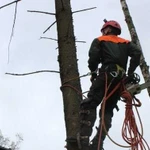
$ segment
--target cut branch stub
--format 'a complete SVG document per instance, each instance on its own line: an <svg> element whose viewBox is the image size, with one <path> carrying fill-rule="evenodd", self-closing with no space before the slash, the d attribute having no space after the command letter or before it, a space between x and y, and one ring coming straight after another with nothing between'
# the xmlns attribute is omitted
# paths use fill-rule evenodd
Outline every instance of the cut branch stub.
<svg viewBox="0 0 150 150"><path fill-rule="evenodd" d="M40 39L47 39L55 41L59 41L57 39L46 37L40 37ZM82 43L86 43L86 41L76 41L74 42Z"/></svg>
<svg viewBox="0 0 150 150"><path fill-rule="evenodd" d="M55 41L59 41L57 39L46 37L40 37L40 39L47 39Z"/></svg>
<svg viewBox="0 0 150 150"><path fill-rule="evenodd" d="M55 21L42 33L44 34L57 22Z"/></svg>
<svg viewBox="0 0 150 150"><path fill-rule="evenodd" d="M37 13L38 13L50 15L55 15L55 13L45 12L41 11L29 10L26 12Z"/></svg>
<svg viewBox="0 0 150 150"><path fill-rule="evenodd" d="M96 7L92 7L90 8L83 9L81 10L74 11L71 13L76 13L80 12L87 11L98 8Z"/></svg>

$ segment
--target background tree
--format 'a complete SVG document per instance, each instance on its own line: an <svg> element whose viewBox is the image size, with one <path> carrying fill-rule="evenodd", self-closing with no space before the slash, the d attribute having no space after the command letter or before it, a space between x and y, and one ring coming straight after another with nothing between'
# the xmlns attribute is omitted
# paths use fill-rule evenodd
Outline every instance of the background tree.
<svg viewBox="0 0 150 150"><path fill-rule="evenodd" d="M146 62L145 59L142 49L138 35L136 31L136 29L133 22L132 18L130 14L128 6L126 2L126 0L120 0L122 8L125 18L125 20L127 24L131 37L132 41L138 46L142 53L140 63L140 67L143 77L145 81L145 82L149 82L150 80L150 76L149 67ZM150 97L150 87L147 88L147 90Z"/></svg>
<svg viewBox="0 0 150 150"><path fill-rule="evenodd" d="M16 135L16 141L11 141L8 137L4 137L4 136L0 130L0 150L20 150L20 145L23 140L22 136L19 134Z"/></svg>

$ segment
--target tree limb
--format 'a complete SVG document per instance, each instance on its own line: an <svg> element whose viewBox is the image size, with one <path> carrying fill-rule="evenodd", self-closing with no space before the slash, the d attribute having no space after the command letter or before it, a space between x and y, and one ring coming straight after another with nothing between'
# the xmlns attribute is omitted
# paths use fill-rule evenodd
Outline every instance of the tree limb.
<svg viewBox="0 0 150 150"><path fill-rule="evenodd" d="M84 9L76 11L71 12L74 13L76 13L84 11L93 10L91 9L96 9L98 7L92 7L90 8Z"/></svg>
<svg viewBox="0 0 150 150"><path fill-rule="evenodd" d="M13 37L15 25L16 21L17 11L17 6L18 0L16 3L15 10L14 19L11 33L8 47L8 63L9 61L9 51L11 42Z"/></svg>
<svg viewBox="0 0 150 150"><path fill-rule="evenodd" d="M43 34L47 32L56 22L55 20L43 33Z"/></svg>
<svg viewBox="0 0 150 150"><path fill-rule="evenodd" d="M59 41L57 39L46 37L40 37L40 39L47 39L55 41ZM86 43L86 41L76 41L74 42L82 43Z"/></svg>
<svg viewBox="0 0 150 150"><path fill-rule="evenodd" d="M35 13L39 13L51 15L55 15L55 13L46 12L40 11L33 11L35 10L31 11L33 10L28 10L27 12Z"/></svg>
<svg viewBox="0 0 150 150"><path fill-rule="evenodd" d="M40 37L40 39L49 39L55 41L59 41L57 39L45 37Z"/></svg>
<svg viewBox="0 0 150 150"><path fill-rule="evenodd" d="M22 0L16 0L12 2L2 6L0 8L1 9L10 5L17 2L21 1Z"/></svg>
<svg viewBox="0 0 150 150"><path fill-rule="evenodd" d="M76 41L74 42L82 43L86 43L86 41Z"/></svg>
<svg viewBox="0 0 150 150"><path fill-rule="evenodd" d="M30 75L38 73L50 72L53 73L61 73L59 71L49 70L39 70L41 71L37 71L26 73L21 74L15 73L4 73L7 75L20 76Z"/></svg>

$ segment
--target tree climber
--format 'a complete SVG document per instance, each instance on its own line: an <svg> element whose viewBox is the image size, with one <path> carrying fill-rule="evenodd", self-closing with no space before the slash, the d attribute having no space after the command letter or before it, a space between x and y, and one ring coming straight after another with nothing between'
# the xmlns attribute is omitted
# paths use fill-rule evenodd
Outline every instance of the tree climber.
<svg viewBox="0 0 150 150"><path fill-rule="evenodd" d="M111 20L112 21L105 21L105 23L102 27L101 31L103 36L94 39L92 43L89 51L89 55L88 66L91 72L91 80L92 84L90 90L88 94L88 98L82 101L80 107L80 132L78 136L80 140L81 148L83 150L97 150L99 136L99 132L101 125L102 117L101 119L102 107L99 112L100 120L100 124L97 129L97 133L93 139L91 144L89 144L89 139L92 133L92 128L94 125L96 118L96 107L102 103L105 91L105 81L106 83L105 73L107 76L107 81L108 85L111 83L108 93L112 91L118 82L119 83L126 73L131 78L133 74L140 62L141 51L139 49L135 44L130 41L117 36L121 34L121 28L119 24L115 21ZM113 110L117 107L117 103L120 97L119 94L119 89L112 94L106 102L104 114L104 122L106 127L107 133L111 127L112 118L113 116ZM103 150L103 142L106 136L105 130L102 130L100 145L99 150ZM130 56L130 61L128 71L127 68L127 63ZM101 64L101 67L98 69L98 64ZM97 73L98 70L98 74Z"/></svg>

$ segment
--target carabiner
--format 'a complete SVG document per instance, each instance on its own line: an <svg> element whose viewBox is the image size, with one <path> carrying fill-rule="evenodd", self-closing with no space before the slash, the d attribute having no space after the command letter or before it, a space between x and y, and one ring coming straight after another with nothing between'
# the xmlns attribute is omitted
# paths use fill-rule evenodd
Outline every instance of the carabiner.
<svg viewBox="0 0 150 150"><path fill-rule="evenodd" d="M119 74L115 71L111 71L113 72L110 72L110 75L114 77L115 79L118 75Z"/></svg>

